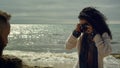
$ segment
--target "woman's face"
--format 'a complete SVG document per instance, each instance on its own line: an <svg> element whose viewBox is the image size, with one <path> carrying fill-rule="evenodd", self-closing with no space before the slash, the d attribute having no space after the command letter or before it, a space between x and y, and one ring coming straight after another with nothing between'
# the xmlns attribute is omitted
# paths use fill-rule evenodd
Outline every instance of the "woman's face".
<svg viewBox="0 0 120 68"><path fill-rule="evenodd" d="M87 29L88 30L85 32L90 33L93 31L93 28L91 24L89 23L88 22L88 21L84 19L80 19L80 24L86 24L87 23L88 24Z"/></svg>

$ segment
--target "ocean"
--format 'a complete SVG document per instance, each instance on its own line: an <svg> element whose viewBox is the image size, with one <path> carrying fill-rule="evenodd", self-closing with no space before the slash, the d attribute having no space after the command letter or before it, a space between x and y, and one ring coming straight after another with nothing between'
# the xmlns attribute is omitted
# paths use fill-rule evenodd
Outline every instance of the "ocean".
<svg viewBox="0 0 120 68"><path fill-rule="evenodd" d="M77 60L77 50L75 49L69 51L65 49L64 44L65 46L65 42L68 37L74 29L75 27L75 25L71 24L11 24L11 32L9 36L9 41L7 47L5 49L4 53L7 54L14 55L22 59L26 64L34 66L50 66L56 68L72 68L76 62ZM112 45L113 53L120 53L120 33L119 28L120 30L120 24L109 24L109 26L112 32L113 38L112 42L111 40ZM118 62L115 59L112 61ZM119 62L118 64L120 64Z"/></svg>

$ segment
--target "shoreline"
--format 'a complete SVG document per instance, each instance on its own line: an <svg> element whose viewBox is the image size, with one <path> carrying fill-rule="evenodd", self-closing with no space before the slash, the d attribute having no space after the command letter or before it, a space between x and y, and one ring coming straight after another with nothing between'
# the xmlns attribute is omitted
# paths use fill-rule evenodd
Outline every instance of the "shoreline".
<svg viewBox="0 0 120 68"><path fill-rule="evenodd" d="M53 53L49 52L45 53L28 52L20 51L8 51L8 50L6 51L5 49L4 53L5 55L14 56L15 56L22 61L23 65L22 64L23 68L71 68L75 65L78 58L77 59L77 54L76 52L70 53ZM119 66L120 64L120 54L118 53L112 53L110 56L106 57L104 58L106 58L105 61L106 59L105 63L109 64L109 63L113 64L113 65L117 63ZM9 56L8 58L10 58Z"/></svg>
<svg viewBox="0 0 120 68"><path fill-rule="evenodd" d="M49 67L45 66L47 67L39 66L30 66L24 63L23 60L15 56L11 55L2 55L4 56L0 57L0 68L52 68L54 67Z"/></svg>
<svg viewBox="0 0 120 68"><path fill-rule="evenodd" d="M48 65L44 66L40 65L41 66L35 66L31 65L31 66L26 64L23 60L23 59L17 57L12 55L4 55L1 60L1 57L0 59L0 63L3 62L4 61L3 65L4 63L6 66L6 63L8 67L6 67L4 68L9 68L11 66L13 67L11 68L56 68L53 66L46 66ZM116 53L112 53L114 54L110 54L117 59L120 59L120 54ZM2 64L0 64L0 65L1 65ZM13 65L11 65L11 64L12 64Z"/></svg>

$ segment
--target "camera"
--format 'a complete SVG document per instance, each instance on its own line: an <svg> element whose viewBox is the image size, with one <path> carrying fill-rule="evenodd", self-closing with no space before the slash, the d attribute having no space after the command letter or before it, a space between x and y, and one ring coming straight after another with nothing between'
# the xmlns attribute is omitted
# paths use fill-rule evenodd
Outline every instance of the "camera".
<svg viewBox="0 0 120 68"><path fill-rule="evenodd" d="M88 23L84 23L86 24L81 24L81 28L80 26L81 32L85 32L87 29L89 25Z"/></svg>

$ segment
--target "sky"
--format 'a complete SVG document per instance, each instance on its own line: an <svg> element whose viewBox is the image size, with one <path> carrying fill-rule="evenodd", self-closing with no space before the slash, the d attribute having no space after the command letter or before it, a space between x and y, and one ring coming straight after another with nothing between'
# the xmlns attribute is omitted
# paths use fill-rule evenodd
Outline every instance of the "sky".
<svg viewBox="0 0 120 68"><path fill-rule="evenodd" d="M42 24L74 24L79 22L78 18L77 18L80 11L84 8L90 6L95 7L103 13L108 19L107 23L118 24L120 24L120 0L0 0L0 10L6 11L12 15L11 21L10 21L11 23L20 24L37 24L35 23Z"/></svg>

